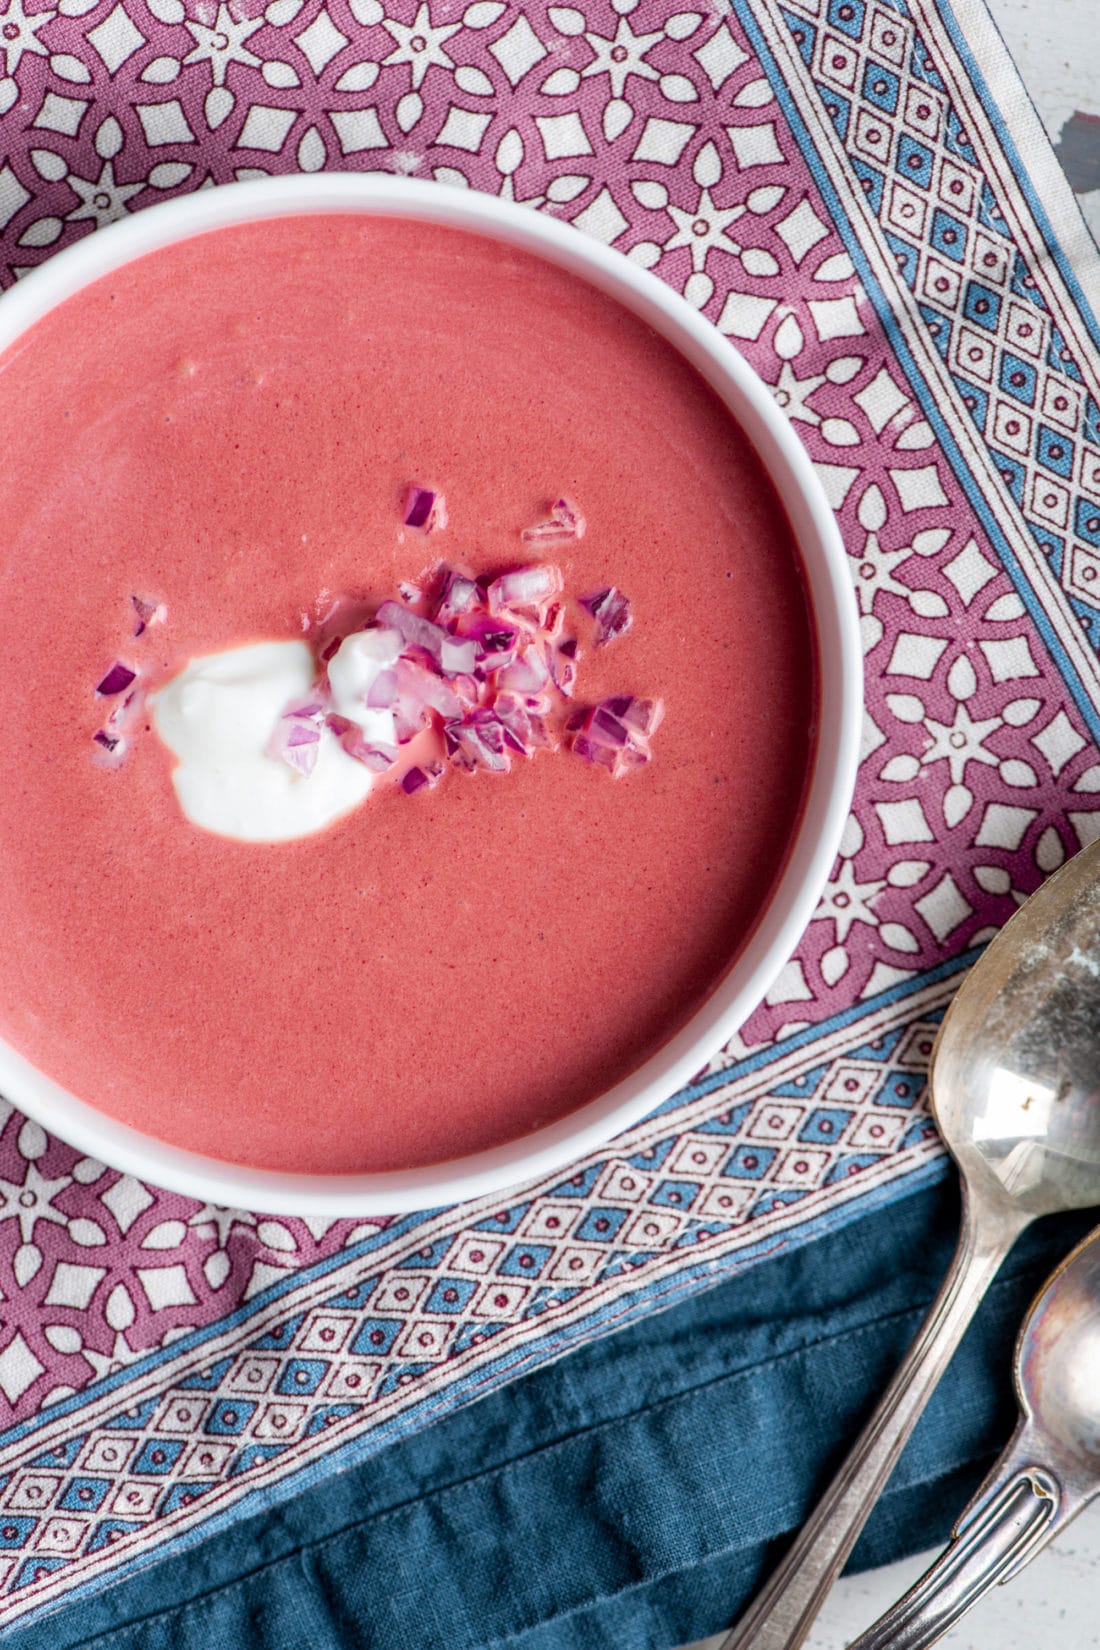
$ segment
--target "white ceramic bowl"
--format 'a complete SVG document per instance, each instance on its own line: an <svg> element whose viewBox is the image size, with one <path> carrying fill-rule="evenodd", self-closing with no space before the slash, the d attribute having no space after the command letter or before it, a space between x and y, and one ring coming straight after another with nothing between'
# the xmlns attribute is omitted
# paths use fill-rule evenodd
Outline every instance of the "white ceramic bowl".
<svg viewBox="0 0 1100 1650"><path fill-rule="evenodd" d="M63 1089L0 1040L0 1089L11 1101L78 1148L122 1170L206 1201L280 1212L339 1216L408 1211L480 1195L559 1169L647 1114L697 1073L757 1006L801 937L824 887L850 806L860 739L862 692L861 649L846 556L831 509L800 442L760 379L715 328L661 281L565 223L479 193L381 176L332 174L236 184L166 202L100 231L48 261L0 299L0 350L6 350L32 323L85 286L145 253L209 230L284 214L349 212L399 216L472 231L542 257L607 293L662 334L715 390L754 446L785 504L804 563L819 644L820 694L818 747L804 815L784 873L752 937L714 994L679 1033L627 1079L562 1120L510 1144L447 1163L408 1171L349 1175L294 1174L247 1168L167 1144L113 1119Z"/></svg>

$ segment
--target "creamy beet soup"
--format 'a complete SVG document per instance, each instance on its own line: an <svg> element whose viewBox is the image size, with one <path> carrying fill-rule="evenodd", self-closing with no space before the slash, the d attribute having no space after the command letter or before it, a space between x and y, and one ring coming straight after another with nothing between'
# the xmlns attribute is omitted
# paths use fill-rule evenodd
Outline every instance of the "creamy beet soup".
<svg viewBox="0 0 1100 1650"><path fill-rule="evenodd" d="M812 628L796 549L782 508L746 439L700 379L657 334L576 278L476 236L392 220L312 215L217 231L144 258L66 302L0 361L0 658L9 698L0 817L0 1034L45 1072L110 1115L171 1142L252 1166L314 1172L381 1170L433 1163L516 1138L590 1100L642 1064L707 998L750 935L786 859L812 762L816 695ZM134 662L155 688L195 658L254 642L292 640L333 593L372 608L443 561L478 574L538 559L559 567L579 646L577 700L642 694L665 704L649 764L618 778L565 749L516 758L509 773L453 772L415 796L386 783L328 827L285 843L241 842L195 826L176 800L172 752L144 722L115 770L91 759L104 707L94 690L116 658ZM532 557L519 535L564 493L588 520L584 537ZM630 597L631 628L602 647L575 598L611 585ZM444 489L450 521L429 536L402 526L402 500L410 480ZM134 639L134 593L165 603L165 618Z"/></svg>

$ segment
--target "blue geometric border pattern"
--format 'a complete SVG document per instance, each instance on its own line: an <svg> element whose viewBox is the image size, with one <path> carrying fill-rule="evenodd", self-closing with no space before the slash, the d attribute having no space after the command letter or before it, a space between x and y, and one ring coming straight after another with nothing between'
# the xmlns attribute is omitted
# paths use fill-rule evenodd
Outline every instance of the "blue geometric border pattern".
<svg viewBox="0 0 1100 1650"><path fill-rule="evenodd" d="M1095 324L1072 272L1035 221L1042 209L1023 168L1005 177L1004 126L994 107L979 109L971 95L965 126L951 88L973 84L958 68L955 48L966 49L947 8L921 8L921 27L904 0L789 0L750 7L736 0L734 10L766 65L789 122L824 194L926 417L900 439L899 448L938 447L948 459L1069 685L1087 727L1100 739L1100 383L1088 367L1096 358ZM838 164L825 166L821 151L831 148Z"/></svg>
<svg viewBox="0 0 1100 1650"><path fill-rule="evenodd" d="M226 1520L290 1494L315 1472L349 1464L427 1420L591 1337L692 1292L767 1253L805 1240L945 1171L943 1151L924 1107L925 1075L935 1029L965 958L936 975L702 1081L671 1115L661 1111L615 1141L615 1154L582 1161L568 1176L531 1185L505 1202L493 1199L401 1220L258 1296L231 1319L189 1336L12 1431L0 1449L0 1586L7 1593L6 1623L152 1560L164 1544L204 1538Z"/></svg>

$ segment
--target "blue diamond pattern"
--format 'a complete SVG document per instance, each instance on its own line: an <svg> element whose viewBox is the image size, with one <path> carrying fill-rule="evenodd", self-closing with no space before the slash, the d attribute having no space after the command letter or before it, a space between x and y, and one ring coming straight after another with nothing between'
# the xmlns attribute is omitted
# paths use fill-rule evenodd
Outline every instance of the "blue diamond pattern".
<svg viewBox="0 0 1100 1650"><path fill-rule="evenodd" d="M72 1511L89 1512L98 1510L112 1487L111 1479L79 1476L69 1480L57 1504L60 1509ZM180 1446L176 1445L177 1452Z"/></svg>
<svg viewBox="0 0 1100 1650"><path fill-rule="evenodd" d="M331 1366L329 1361L321 1359L291 1359L287 1363L281 1373L275 1388L276 1392L282 1394L310 1394L315 1392Z"/></svg>

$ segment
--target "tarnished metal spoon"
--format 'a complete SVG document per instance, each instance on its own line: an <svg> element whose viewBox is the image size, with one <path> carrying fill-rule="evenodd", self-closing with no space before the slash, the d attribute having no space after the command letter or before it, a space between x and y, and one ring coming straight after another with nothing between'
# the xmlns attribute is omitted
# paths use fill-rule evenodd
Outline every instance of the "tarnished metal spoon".
<svg viewBox="0 0 1100 1650"><path fill-rule="evenodd" d="M851 1650L922 1650L938 1641L992 1586L1009 1580L1100 1493L1100 1227L1083 1242L1046 1284L1024 1323L1016 1349L1015 1376L1022 1417L1014 1438L961 1518L950 1546L901 1600L851 1646Z"/></svg>
<svg viewBox="0 0 1100 1650"><path fill-rule="evenodd" d="M920 1333L853 1449L779 1567L721 1646L721 1650L794 1650L802 1644L936 1385L989 1285L1021 1232L1042 1214L1100 1204L1100 846L1098 841L1070 860L1024 903L970 971L944 1019L932 1057L930 1081L932 1111L963 1178L963 1218L960 1242L949 1273Z"/></svg>

